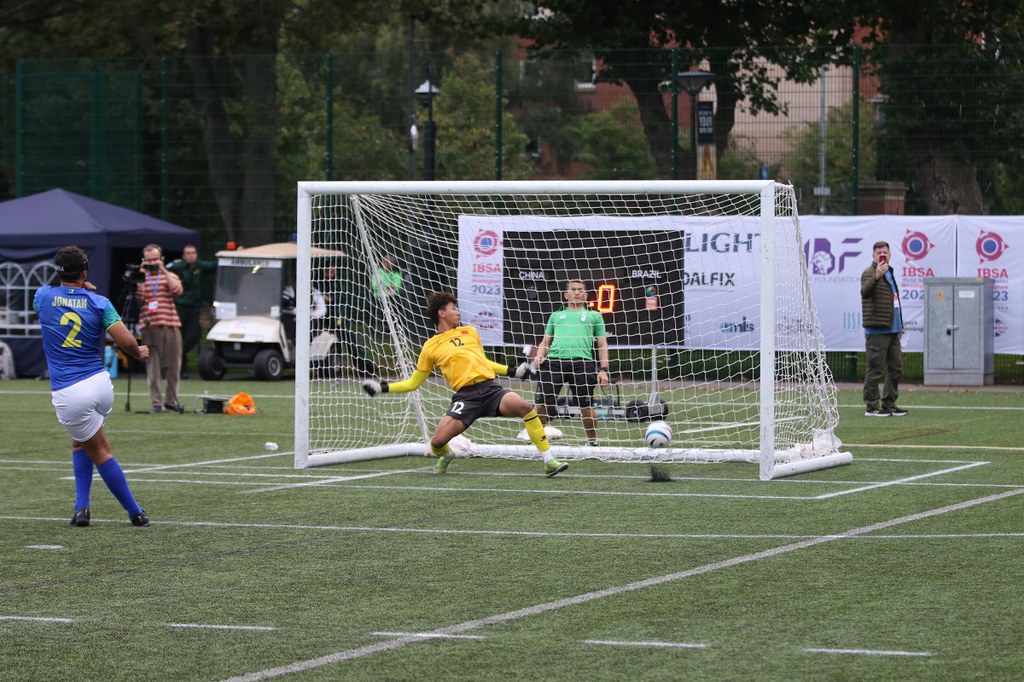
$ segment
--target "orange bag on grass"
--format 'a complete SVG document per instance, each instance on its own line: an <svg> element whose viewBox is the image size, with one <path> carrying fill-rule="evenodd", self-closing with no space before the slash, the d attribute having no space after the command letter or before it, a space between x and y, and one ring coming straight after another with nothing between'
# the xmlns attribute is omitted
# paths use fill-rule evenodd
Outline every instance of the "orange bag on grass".
<svg viewBox="0 0 1024 682"><path fill-rule="evenodd" d="M223 413L238 415L254 415L256 412L254 401L248 394L241 392L232 397L228 402Z"/></svg>

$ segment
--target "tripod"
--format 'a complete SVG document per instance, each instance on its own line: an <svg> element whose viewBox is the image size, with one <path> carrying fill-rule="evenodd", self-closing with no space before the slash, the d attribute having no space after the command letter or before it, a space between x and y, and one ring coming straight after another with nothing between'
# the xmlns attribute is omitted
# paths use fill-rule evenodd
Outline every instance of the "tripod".
<svg viewBox="0 0 1024 682"><path fill-rule="evenodd" d="M139 306L136 291L136 281L126 275L122 290L120 312L122 321L134 335L138 337L137 327L139 319ZM126 363L127 375L127 390L125 408L125 412L131 412L130 398L131 394L132 366L132 359L128 358Z"/></svg>

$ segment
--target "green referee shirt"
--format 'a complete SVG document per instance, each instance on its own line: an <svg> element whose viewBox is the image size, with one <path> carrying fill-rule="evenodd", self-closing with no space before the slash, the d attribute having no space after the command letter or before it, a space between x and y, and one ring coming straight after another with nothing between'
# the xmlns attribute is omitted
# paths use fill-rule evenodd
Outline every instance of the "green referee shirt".
<svg viewBox="0 0 1024 682"><path fill-rule="evenodd" d="M567 307L550 314L544 334L553 337L547 357L558 359L593 359L594 338L607 336L602 314L588 307L576 310Z"/></svg>

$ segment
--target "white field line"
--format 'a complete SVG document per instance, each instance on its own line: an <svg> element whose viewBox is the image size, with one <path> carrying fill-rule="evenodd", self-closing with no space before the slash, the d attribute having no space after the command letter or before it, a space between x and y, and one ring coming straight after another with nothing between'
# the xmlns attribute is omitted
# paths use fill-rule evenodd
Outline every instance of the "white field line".
<svg viewBox="0 0 1024 682"><path fill-rule="evenodd" d="M1020 452L1024 451L1024 447L999 446L955 445L948 445L936 444L932 445L916 444L894 444L890 443L872 444L844 443L844 447L849 448L880 448L898 450L970 450L1016 452Z"/></svg>
<svg viewBox="0 0 1024 682"><path fill-rule="evenodd" d="M208 477L267 478L276 479L302 479L316 486L318 481L327 483L344 479L336 476L308 473L251 473L232 471L202 471L194 470L189 472L191 476ZM838 480L830 479L803 479L783 479L775 481L771 485L855 485L874 486L890 483L886 481L867 481L851 479ZM913 481L901 478L899 485L930 487L994 488L1007 489L1022 487L1016 484ZM752 483L754 479L745 477L681 476L673 473L673 481ZM463 477L536 478L536 474L509 472L480 472L458 471L449 475ZM650 475L604 474L585 474L575 473L570 475L573 479L618 480L648 480ZM54 463L52 468L39 466L25 467L0 466L0 471L66 472L69 465ZM415 469L387 471L373 470L351 470L379 476L394 473L414 473L432 471L431 466ZM963 460L912 460L921 463L970 463ZM173 471L146 471L151 474L177 474ZM130 476L139 471L125 467L125 473ZM282 484L274 488L298 487L290 484ZM216 483L192 479L191 483ZM350 479L375 477L352 475ZM73 476L64 476L59 480L73 480ZM901 463L911 460L884 460ZM818 499L815 497L800 497L797 499ZM289 468L281 468L286 471L295 471ZM237 482L230 485L238 485L242 482ZM94 478L100 479L97 473Z"/></svg>
<svg viewBox="0 0 1024 682"><path fill-rule="evenodd" d="M1004 492L852 529L837 535L822 536L728 559L648 579L611 587L515 610L437 628L429 633L446 635L459 634L479 628L530 617L634 591L681 580L691 577L762 560L846 538L857 536L1004 499L1024 493L1023 489ZM388 641L337 652L311 659L303 660L230 678L234 682L254 682L306 671L403 647L423 640L418 637L398 637Z"/></svg>
<svg viewBox="0 0 1024 682"><path fill-rule="evenodd" d="M819 495L814 499L828 499L836 497L900 484L973 468L990 464L987 462L977 462L974 463L927 473L875 484L864 486L858 488Z"/></svg>
<svg viewBox="0 0 1024 682"><path fill-rule="evenodd" d="M776 500L815 501L815 496L795 495L791 496L779 495L750 495L715 493L689 493L610 491L547 489L481 488L452 488L420 486L374 485L361 485L342 482L325 482L317 481L308 483L308 487L327 488L375 489L417 492L470 493L481 492L515 494L572 495L591 495L602 496L704 498ZM219 481L173 478L139 478L126 471L130 483L148 483L226 486L246 486L263 485L259 481ZM300 487L294 484L286 484L276 487L282 489ZM64 476L59 480L74 480L73 476Z"/></svg>
<svg viewBox="0 0 1024 682"><path fill-rule="evenodd" d="M913 405L911 409L915 410L919 409L932 410L952 410L961 411L965 410L984 411L1023 411L1024 407L1016 406L953 406L931 405ZM841 409L848 408L863 410L865 405L846 404L837 406Z"/></svg>
<svg viewBox="0 0 1024 682"><path fill-rule="evenodd" d="M176 464L160 465L134 470L136 473L181 468L187 468L200 467L232 462L256 460L284 456L293 456L295 453L287 452L275 452L273 453L222 459Z"/></svg>
<svg viewBox="0 0 1024 682"><path fill-rule="evenodd" d="M186 623L159 623L160 626L175 628L226 630L265 631L275 631L280 628L268 626L230 625ZM0 621L40 622L45 623L76 623L95 619L84 619L65 617L37 617L6 615L0 615Z"/></svg>
<svg viewBox="0 0 1024 682"><path fill-rule="evenodd" d="M446 635L426 633L402 632L378 631L369 633L372 635L388 637L407 637L429 639L436 639L440 638L455 639L483 640L487 637L478 635Z"/></svg>
<svg viewBox="0 0 1024 682"><path fill-rule="evenodd" d="M596 645L636 647L666 648L707 649L708 645L704 643L685 643L667 642L645 641L625 641L603 640L578 640L582 643Z"/></svg>
<svg viewBox="0 0 1024 682"><path fill-rule="evenodd" d="M373 526L351 526L296 524L152 520L151 525L157 526L223 529L236 529L299 530L315 532L343 532L417 534L463 536L497 536L580 539L593 538L704 540L763 540L767 539L790 540L800 540L823 537L832 537L839 539L846 536L839 535L749 534L652 533L578 532L560 532L544 531L441 529ZM992 533L930 534L875 534L850 538L862 540L981 539L1024 538L1024 532L998 532ZM66 522L66 518L21 516L0 516L0 521L11 521ZM106 523L125 524L121 519L99 519L92 517L91 523Z"/></svg>
<svg viewBox="0 0 1024 682"><path fill-rule="evenodd" d="M918 657L931 657L935 655L929 652L917 652L894 650L847 649L819 648L805 648L801 650L810 653L822 653L835 654L858 655L891 656Z"/></svg>
<svg viewBox="0 0 1024 682"><path fill-rule="evenodd" d="M290 483L251 490L244 491L240 494L253 494L278 491L288 489L329 485L335 483L408 473L414 473L425 470L423 468L416 469L381 471L364 474L357 474L348 476L334 477L300 483Z"/></svg>
<svg viewBox="0 0 1024 682"><path fill-rule="evenodd" d="M263 631L277 631L279 628L272 626L227 625L187 623L166 623L164 626L174 628L201 629L224 630Z"/></svg>

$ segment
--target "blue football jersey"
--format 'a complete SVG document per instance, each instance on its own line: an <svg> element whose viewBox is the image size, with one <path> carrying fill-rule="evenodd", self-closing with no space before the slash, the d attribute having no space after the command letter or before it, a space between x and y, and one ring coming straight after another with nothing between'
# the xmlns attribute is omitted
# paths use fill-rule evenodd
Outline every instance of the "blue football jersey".
<svg viewBox="0 0 1024 682"><path fill-rule="evenodd" d="M66 286L45 286L36 291L33 306L38 314L42 330L43 346L48 365L52 390L58 390L74 384L104 371L103 354L106 330L121 319L115 308L107 298L85 289Z"/></svg>

